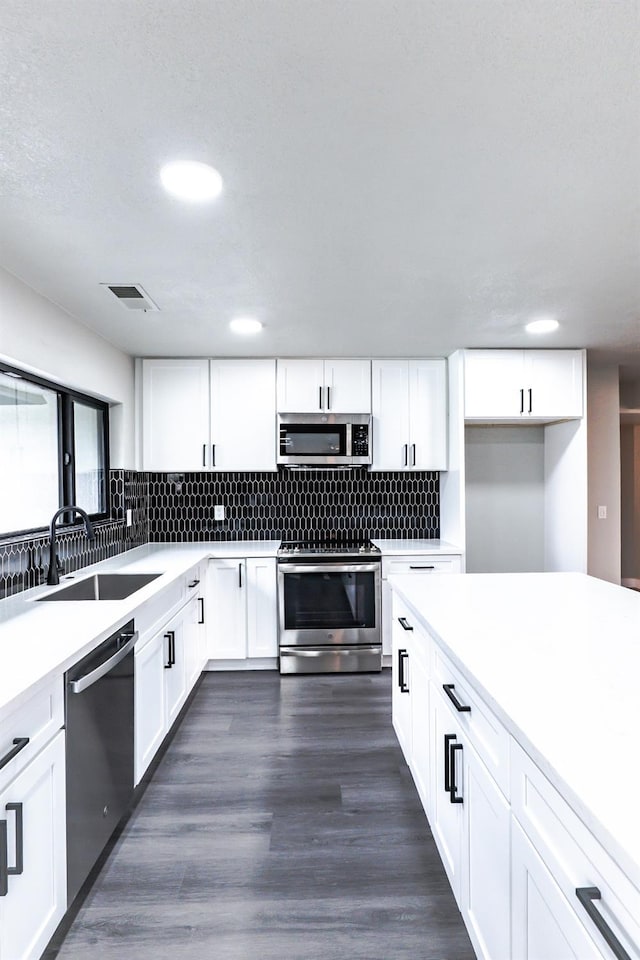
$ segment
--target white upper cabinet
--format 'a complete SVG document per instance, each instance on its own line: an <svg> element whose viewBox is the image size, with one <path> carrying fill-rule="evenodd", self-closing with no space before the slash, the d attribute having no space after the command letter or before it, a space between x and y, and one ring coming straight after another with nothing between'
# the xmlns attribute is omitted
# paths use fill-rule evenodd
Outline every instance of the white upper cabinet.
<svg viewBox="0 0 640 960"><path fill-rule="evenodd" d="M283 359L277 361L277 408L279 412L294 413L371 413L371 361L361 359L315 359Z"/></svg>
<svg viewBox="0 0 640 960"><path fill-rule="evenodd" d="M275 402L275 360L144 359L142 365L142 469L154 471L191 471L214 470L261 471L276 470Z"/></svg>
<svg viewBox="0 0 640 960"><path fill-rule="evenodd" d="M211 360L211 465L213 469L223 471L276 471L275 361L271 359L252 359L248 360Z"/></svg>
<svg viewBox="0 0 640 960"><path fill-rule="evenodd" d="M560 419L580 418L583 414L583 350L467 350L465 354L465 420L514 421L531 420L541 422Z"/></svg>
<svg viewBox="0 0 640 960"><path fill-rule="evenodd" d="M142 361L142 469L150 471L200 471L209 463L209 361L205 359L151 359Z"/></svg>
<svg viewBox="0 0 640 960"><path fill-rule="evenodd" d="M447 470L447 397L446 360L439 358L418 360L374 360L372 364L373 470Z"/></svg>

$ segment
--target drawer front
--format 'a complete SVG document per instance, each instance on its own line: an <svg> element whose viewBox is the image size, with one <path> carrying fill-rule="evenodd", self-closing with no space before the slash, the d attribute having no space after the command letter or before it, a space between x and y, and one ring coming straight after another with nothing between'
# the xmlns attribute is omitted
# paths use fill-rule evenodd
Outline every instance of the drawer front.
<svg viewBox="0 0 640 960"><path fill-rule="evenodd" d="M509 768L510 738L505 728L468 682L446 656L438 644L434 643L432 649L432 671L433 681L445 699L448 706L503 793L508 799L510 786ZM452 698L456 699L461 707L470 709L457 710Z"/></svg>
<svg viewBox="0 0 640 960"><path fill-rule="evenodd" d="M427 575L437 573L461 573L461 557L457 555L439 555L435 556L423 555L415 556L389 557L382 557L382 578L385 579L393 575Z"/></svg>
<svg viewBox="0 0 640 960"><path fill-rule="evenodd" d="M63 677L59 676L42 687L6 717L2 721L0 732L0 789L7 785L31 760L64 724L64 712Z"/></svg>
<svg viewBox="0 0 640 960"><path fill-rule="evenodd" d="M590 831L521 747L513 740L511 755L511 795L512 811L588 933L601 948L603 957L614 957L576 894L576 888L598 888L602 897L593 901L593 905L631 956L640 958L640 892L614 862Z"/></svg>

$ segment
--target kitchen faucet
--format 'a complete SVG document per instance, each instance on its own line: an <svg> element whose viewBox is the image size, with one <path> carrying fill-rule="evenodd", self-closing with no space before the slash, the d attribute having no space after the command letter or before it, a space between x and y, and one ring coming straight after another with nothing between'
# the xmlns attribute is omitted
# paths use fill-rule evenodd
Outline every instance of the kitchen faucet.
<svg viewBox="0 0 640 960"><path fill-rule="evenodd" d="M88 540L91 541L95 540L95 534L90 520L86 512L81 508L75 505L69 505L60 508L54 515L51 521L50 530L49 563L47 578L47 585L55 585L59 584L59 574L62 569L58 563L55 538L56 534L56 520L64 513L71 512L78 514L83 518Z"/></svg>

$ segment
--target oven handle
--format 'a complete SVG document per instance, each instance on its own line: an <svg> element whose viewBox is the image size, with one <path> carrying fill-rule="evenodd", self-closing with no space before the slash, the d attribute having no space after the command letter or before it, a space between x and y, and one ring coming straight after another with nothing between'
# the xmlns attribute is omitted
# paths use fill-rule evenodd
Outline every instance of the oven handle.
<svg viewBox="0 0 640 960"><path fill-rule="evenodd" d="M279 562L279 569L283 574L290 573L294 574L307 573L348 573L373 572L380 571L381 567L379 561L373 561L375 562L351 563L299 564L284 562Z"/></svg>
<svg viewBox="0 0 640 960"><path fill-rule="evenodd" d="M364 645L347 647L336 645L335 647L320 649L290 649L280 648L279 652L281 657L299 657L314 658L322 656L326 654L335 655L333 654L345 655L367 653L379 653L381 649L380 645Z"/></svg>

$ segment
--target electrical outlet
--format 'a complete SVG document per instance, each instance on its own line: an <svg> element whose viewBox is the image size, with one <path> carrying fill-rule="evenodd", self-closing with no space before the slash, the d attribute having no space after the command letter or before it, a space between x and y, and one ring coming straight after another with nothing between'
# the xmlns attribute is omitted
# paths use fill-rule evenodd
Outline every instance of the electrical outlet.
<svg viewBox="0 0 640 960"><path fill-rule="evenodd" d="M132 509L127 507L126 512L126 526L128 527L132 525Z"/></svg>
<svg viewBox="0 0 640 960"><path fill-rule="evenodd" d="M605 505L599 505L597 509L598 509L598 519L606 519L607 517L607 506Z"/></svg>
<svg viewBox="0 0 640 960"><path fill-rule="evenodd" d="M225 518L225 509L224 505L214 505L214 521L223 521Z"/></svg>

